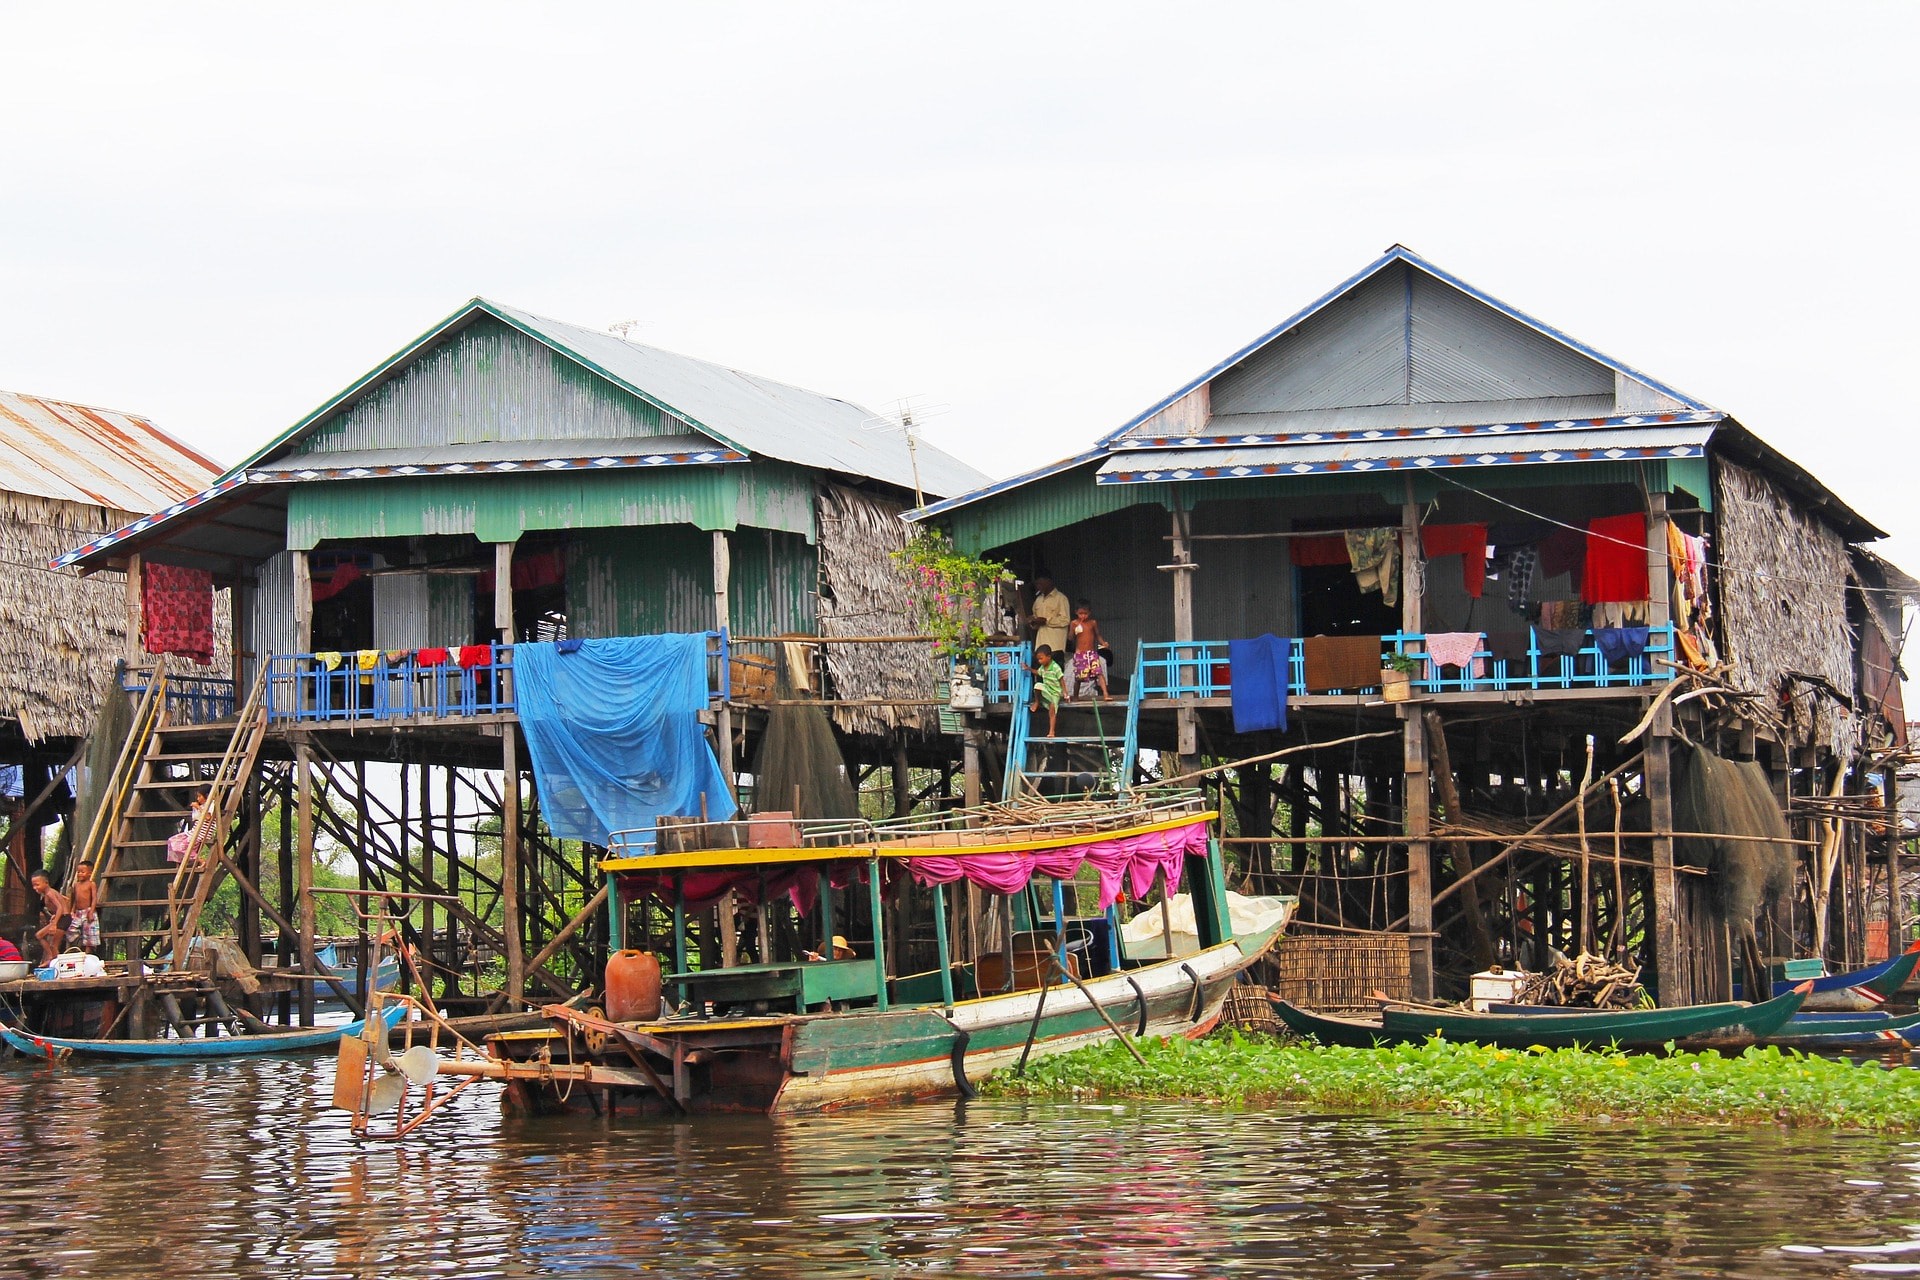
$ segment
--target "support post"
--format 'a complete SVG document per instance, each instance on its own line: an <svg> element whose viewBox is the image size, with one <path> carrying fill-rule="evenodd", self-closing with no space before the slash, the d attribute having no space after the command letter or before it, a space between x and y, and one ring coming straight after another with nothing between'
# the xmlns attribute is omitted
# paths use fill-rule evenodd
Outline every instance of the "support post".
<svg viewBox="0 0 1920 1280"><path fill-rule="evenodd" d="M979 746L979 731L970 715L962 736L963 804L967 809L977 808L982 802L982 793ZM1016 708L1014 714L1021 714L1021 708Z"/></svg>
<svg viewBox="0 0 1920 1280"><path fill-rule="evenodd" d="M294 890L297 907L298 943L302 973L314 977L318 972L314 943L316 919L313 883L314 827L312 749L303 742L295 749L295 764L297 779L297 819L296 828L297 850L294 869ZM315 982L301 981L299 996L299 1017L302 1026L314 1026Z"/></svg>
<svg viewBox="0 0 1920 1280"><path fill-rule="evenodd" d="M501 889L503 909L503 930L507 964L506 991L513 1002L520 1002L524 995L525 971L524 967L522 905L520 897L520 786L516 726L507 725L502 735L501 848L502 852Z"/></svg>
<svg viewBox="0 0 1920 1280"><path fill-rule="evenodd" d="M947 908L943 885L936 883L932 888L933 910L936 936L937 960L940 971L942 999L944 1004L950 1008L955 1003L947 918Z"/></svg>
<svg viewBox="0 0 1920 1280"><path fill-rule="evenodd" d="M882 869L878 857L868 858L868 881L870 914L872 925L874 954L873 958L877 988L877 1011L885 1012L889 1006L887 987L885 932L883 924Z"/></svg>
<svg viewBox="0 0 1920 1280"><path fill-rule="evenodd" d="M1173 583L1173 620L1174 638L1177 644L1189 644L1194 638L1193 613L1193 565L1190 540L1191 512L1177 507L1172 513ZM1197 712L1183 700L1176 712L1177 746L1180 773L1189 772L1197 766ZM1198 670L1191 666L1195 656L1191 648L1181 648L1176 651L1177 663L1174 669L1178 674L1177 684L1185 684L1187 672Z"/></svg>
<svg viewBox="0 0 1920 1280"><path fill-rule="evenodd" d="M1682 959L1674 856L1672 789L1670 752L1673 728L1670 703L1662 703L1657 709L1646 744L1644 766L1651 832L1655 833L1651 841L1653 893L1651 917L1647 924L1653 935L1659 1002L1664 1007L1675 1007L1693 1003L1690 975Z"/></svg>
<svg viewBox="0 0 1920 1280"><path fill-rule="evenodd" d="M135 553L128 558L125 585L125 598L127 637L127 657L129 666L141 666L145 659L143 642L144 620L142 597L143 558Z"/></svg>
<svg viewBox="0 0 1920 1280"><path fill-rule="evenodd" d="M494 623L500 644L512 644L514 639L514 604L512 580L512 562L515 543L509 541L494 543L495 562L494 575Z"/></svg>
<svg viewBox="0 0 1920 1280"><path fill-rule="evenodd" d="M1424 717L1403 707L1404 763L1404 833L1407 837L1407 910L1411 993L1416 1000L1433 999L1433 923L1431 845L1430 779Z"/></svg>
<svg viewBox="0 0 1920 1280"><path fill-rule="evenodd" d="M1650 627L1659 628L1668 624L1671 616L1670 570L1667 543L1668 493L1651 491L1648 495L1649 510L1647 520L1648 568L1650 595L1647 621Z"/></svg>
<svg viewBox="0 0 1920 1280"><path fill-rule="evenodd" d="M730 606L729 587L731 572L730 542L726 530L717 529L712 532L712 562L715 628L723 634L730 634ZM730 701L722 698L716 712L715 730L721 765L731 791L735 784L735 746Z"/></svg>
<svg viewBox="0 0 1920 1280"><path fill-rule="evenodd" d="M310 553L304 550L292 551L294 586L293 594L294 619L298 653L306 654L313 652L313 598Z"/></svg>
<svg viewBox="0 0 1920 1280"><path fill-rule="evenodd" d="M1401 509L1401 590L1402 632L1409 635L1421 634L1423 630L1424 559L1419 530L1419 506L1415 499L1411 476L1403 477L1404 497Z"/></svg>

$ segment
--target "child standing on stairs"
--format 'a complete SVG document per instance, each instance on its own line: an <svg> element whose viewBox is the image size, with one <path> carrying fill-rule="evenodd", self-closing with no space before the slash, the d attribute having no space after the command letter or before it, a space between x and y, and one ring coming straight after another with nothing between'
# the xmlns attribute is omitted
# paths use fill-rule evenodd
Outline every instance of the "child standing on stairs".
<svg viewBox="0 0 1920 1280"><path fill-rule="evenodd" d="M1109 697L1106 667L1101 651L1105 646L1097 620L1093 618L1089 601L1080 600L1069 628L1072 651L1066 676L1065 695L1070 702L1084 697L1082 692L1089 683L1097 684L1099 698L1106 701Z"/></svg>
<svg viewBox="0 0 1920 1280"><path fill-rule="evenodd" d="M1043 644L1036 647L1033 664L1029 668L1035 678L1030 712L1037 711L1043 702L1048 711L1047 737L1056 737L1057 713L1063 690L1063 670L1050 647Z"/></svg>

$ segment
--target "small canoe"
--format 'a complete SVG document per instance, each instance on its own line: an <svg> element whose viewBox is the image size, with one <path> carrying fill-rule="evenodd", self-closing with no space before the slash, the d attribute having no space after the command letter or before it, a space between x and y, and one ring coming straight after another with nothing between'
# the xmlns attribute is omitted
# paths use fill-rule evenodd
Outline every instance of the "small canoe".
<svg viewBox="0 0 1920 1280"><path fill-rule="evenodd" d="M1920 1043L1920 1013L1897 1017L1882 1011L1864 1013L1807 1011L1804 1007L1774 1033L1758 1039L1759 1043L1804 1050L1866 1048L1904 1049ZM1488 1012L1540 1016L1573 1015L1592 1011L1566 1007L1507 1004L1492 1004Z"/></svg>
<svg viewBox="0 0 1920 1280"><path fill-rule="evenodd" d="M1804 1009L1810 1011L1845 1012L1872 1012L1880 1006L1912 977L1920 963L1920 940L1916 940L1898 955L1861 969L1809 979L1814 984ZM1773 995L1781 995L1798 983L1781 979L1773 984ZM1737 983L1734 994L1741 994Z"/></svg>
<svg viewBox="0 0 1920 1280"><path fill-rule="evenodd" d="M1297 1035L1312 1037L1321 1044L1349 1047L1373 1047L1399 1043L1401 1038L1387 1034L1378 1019L1347 1018L1315 1013L1301 1008L1282 998L1269 994L1269 1002L1278 1018Z"/></svg>
<svg viewBox="0 0 1920 1280"><path fill-rule="evenodd" d="M364 1020L347 1024L285 1032L228 1036L156 1039L84 1039L39 1035L0 1023L0 1038L24 1056L53 1060L76 1056L104 1058L161 1060L189 1060L292 1053L332 1049L342 1036L358 1036L364 1027ZM393 1003L380 1012L390 1029L406 1016L407 1006Z"/></svg>
<svg viewBox="0 0 1920 1280"><path fill-rule="evenodd" d="M1624 1049L1655 1049L1675 1041L1686 1047L1726 1047L1754 1042L1774 1033L1798 1012L1806 996L1804 984L1785 995L1755 1006L1738 1002L1641 1010L1574 1011L1549 1013L1480 1013L1391 1005L1382 1009L1380 1032L1387 1042L1419 1041L1432 1037L1511 1048L1546 1047L1614 1047Z"/></svg>

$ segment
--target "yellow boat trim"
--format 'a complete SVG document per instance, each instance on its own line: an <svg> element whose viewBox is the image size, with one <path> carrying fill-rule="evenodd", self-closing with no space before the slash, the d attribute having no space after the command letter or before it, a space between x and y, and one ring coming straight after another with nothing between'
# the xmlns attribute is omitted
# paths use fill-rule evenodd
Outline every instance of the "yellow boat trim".
<svg viewBox="0 0 1920 1280"><path fill-rule="evenodd" d="M873 858L909 860L918 857L940 857L1034 851L1137 836L1216 820L1218 811L1202 811L1167 820L1095 833L1080 833L983 844L941 845L914 843L845 845L830 848L720 849L603 859L600 870L610 872L683 870L814 862L826 863Z"/></svg>

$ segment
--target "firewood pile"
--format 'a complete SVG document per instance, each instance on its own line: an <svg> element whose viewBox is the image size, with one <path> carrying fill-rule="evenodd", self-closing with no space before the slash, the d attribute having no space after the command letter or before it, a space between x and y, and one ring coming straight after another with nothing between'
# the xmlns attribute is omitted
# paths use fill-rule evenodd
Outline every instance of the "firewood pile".
<svg viewBox="0 0 1920 1280"><path fill-rule="evenodd" d="M1518 997L1517 1003L1575 1008L1612 1009L1631 1009L1644 1004L1645 996L1638 982L1640 969L1622 966L1590 953L1583 953L1573 960L1557 955L1549 972L1528 974Z"/></svg>

